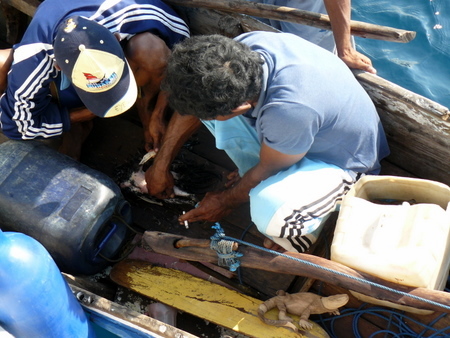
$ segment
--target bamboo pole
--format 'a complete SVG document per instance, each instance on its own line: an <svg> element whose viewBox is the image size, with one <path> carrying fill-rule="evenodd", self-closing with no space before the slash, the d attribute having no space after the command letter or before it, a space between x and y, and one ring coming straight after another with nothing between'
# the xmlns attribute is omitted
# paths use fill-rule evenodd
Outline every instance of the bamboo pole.
<svg viewBox="0 0 450 338"><path fill-rule="evenodd" d="M331 30L331 24L328 15L287 7L262 4L253 1L237 0L165 0L166 3L186 7L204 8L223 11L224 12L239 13L261 18L272 19L297 23L323 29ZM396 42L406 43L414 39L417 33L415 32L351 20L351 34L360 37Z"/></svg>
<svg viewBox="0 0 450 338"><path fill-rule="evenodd" d="M306 11L288 7L270 5L262 4L250 1L236 0L165 0L168 4L189 7L199 7L235 13L239 13L257 17L297 23L303 24L318 28L331 30L331 24L328 15ZM415 32L351 20L351 34L359 37L405 43L414 39L417 33ZM21 11L32 17L39 4L38 0L4 0L5 3Z"/></svg>
<svg viewBox="0 0 450 338"><path fill-rule="evenodd" d="M450 294L442 291L411 287L390 282L363 272L355 270L341 264L314 255L295 253L289 253L289 256L303 260L305 263L240 244L238 251L244 255L239 258L242 267L246 267L279 273L302 276L315 279L361 293L368 296L406 306L443 312L450 312ZM197 246L177 248L176 243L181 240L188 244L189 237L158 232L145 231L142 240L147 245L155 252L186 260L217 263L218 258L216 252L208 248ZM330 272L331 269L337 273ZM321 266L319 268L313 265Z"/></svg>

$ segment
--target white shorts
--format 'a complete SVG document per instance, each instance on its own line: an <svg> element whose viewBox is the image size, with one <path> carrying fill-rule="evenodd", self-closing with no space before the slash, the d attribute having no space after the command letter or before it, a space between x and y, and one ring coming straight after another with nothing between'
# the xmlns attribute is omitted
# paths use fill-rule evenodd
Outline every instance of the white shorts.
<svg viewBox="0 0 450 338"><path fill-rule="evenodd" d="M359 175L354 171L342 169L336 166L317 160L306 157L289 168L274 175L263 181L250 191L250 208L252 220L256 225L258 230L288 251L304 252L316 241L325 220L336 208L336 204L358 179ZM260 142L257 137L255 129L248 124L243 116L238 116L225 121L202 121L215 137L217 148L225 151L238 167L241 176L259 161Z"/></svg>

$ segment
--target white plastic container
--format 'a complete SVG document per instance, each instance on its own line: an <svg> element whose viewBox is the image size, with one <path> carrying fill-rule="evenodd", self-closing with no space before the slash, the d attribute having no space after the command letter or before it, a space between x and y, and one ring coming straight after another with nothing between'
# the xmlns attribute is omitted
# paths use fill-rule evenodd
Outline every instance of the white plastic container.
<svg viewBox="0 0 450 338"><path fill-rule="evenodd" d="M366 176L359 180L343 199L331 248L331 260L335 261L360 271L365 272L389 281L409 286L440 290L444 289L448 276L450 261L450 188L442 183L426 180L389 176ZM363 301L423 314L433 312L426 310L420 310L395 304L352 292L358 298ZM394 205L394 201L401 204Z"/></svg>

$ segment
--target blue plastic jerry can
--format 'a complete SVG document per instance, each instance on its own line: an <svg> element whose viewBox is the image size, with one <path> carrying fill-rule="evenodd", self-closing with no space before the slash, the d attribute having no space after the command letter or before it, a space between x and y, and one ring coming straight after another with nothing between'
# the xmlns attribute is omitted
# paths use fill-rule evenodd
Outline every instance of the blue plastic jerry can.
<svg viewBox="0 0 450 338"><path fill-rule="evenodd" d="M72 274L81 274L90 275L99 272L120 256L122 249L129 240L130 234L128 224L132 223L131 207L122 195L120 189L114 181L105 174L97 171L36 141L19 141L11 140L0 144L0 227L5 231L24 233L40 242L51 255L61 271Z"/></svg>
<svg viewBox="0 0 450 338"><path fill-rule="evenodd" d="M49 253L39 242L24 234L12 232L4 232L0 231L0 326L16 338L43 337L47 338L56 337L61 338L66 337L75 338L95 337L95 334L82 308Z"/></svg>

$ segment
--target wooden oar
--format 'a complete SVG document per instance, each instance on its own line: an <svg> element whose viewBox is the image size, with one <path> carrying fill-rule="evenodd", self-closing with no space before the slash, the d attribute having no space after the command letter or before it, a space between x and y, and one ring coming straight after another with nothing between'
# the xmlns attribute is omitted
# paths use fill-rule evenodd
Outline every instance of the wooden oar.
<svg viewBox="0 0 450 338"><path fill-rule="evenodd" d="M190 7L204 8L228 12L244 14L257 17L297 23L311 26L323 29L331 30L331 25L328 15L296 9L288 7L263 4L250 1L240 0L165 0L168 4ZM359 37L405 43L414 39L417 33L415 32L351 20L351 34Z"/></svg>
<svg viewBox="0 0 450 338"><path fill-rule="evenodd" d="M316 279L379 299L388 301L398 304L417 308L443 312L450 312L450 295L446 292L406 286L386 281L377 277L350 268L341 264L316 256L297 253L289 253L289 256L308 262L304 263L250 247L240 245L238 251L244 255L239 258L242 267L255 268L261 270L300 276ZM190 242L200 246L184 246L191 240L187 237L158 232L146 231L143 236L143 242L155 252L186 260L217 263L218 257L215 251L205 247L208 240L201 241L195 240ZM389 289L398 290L411 296L400 294ZM418 297L438 304L429 303L414 297ZM310 264L320 265L321 269ZM338 275L328 270L337 271ZM379 288L374 284L383 286ZM179 246L178 241L183 244ZM361 279L370 283L365 283Z"/></svg>

